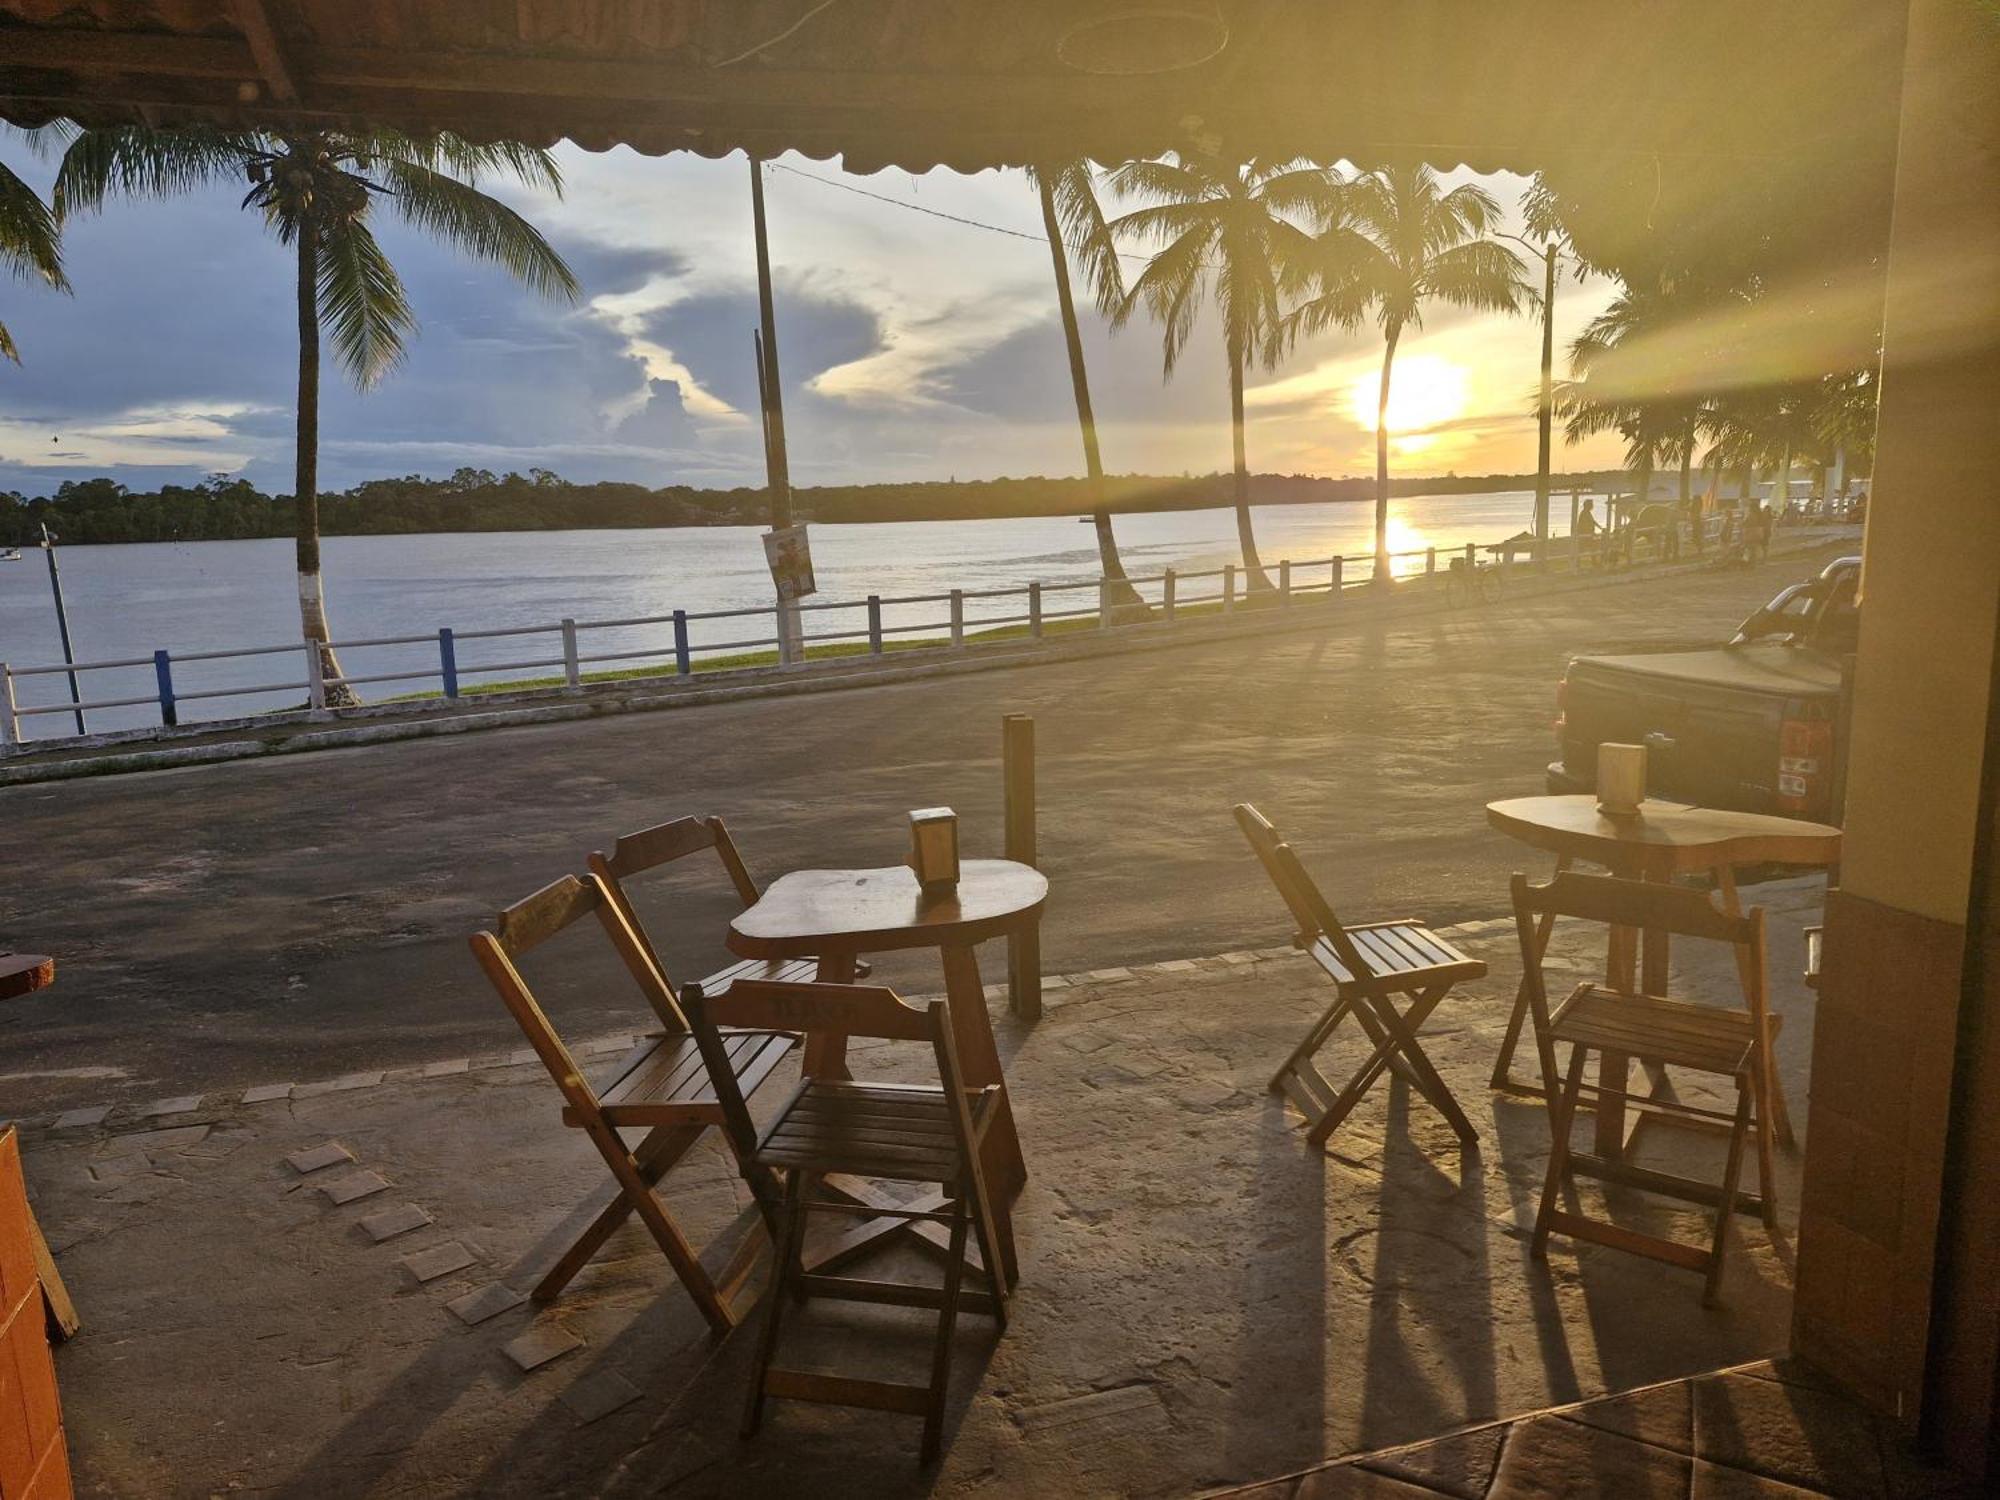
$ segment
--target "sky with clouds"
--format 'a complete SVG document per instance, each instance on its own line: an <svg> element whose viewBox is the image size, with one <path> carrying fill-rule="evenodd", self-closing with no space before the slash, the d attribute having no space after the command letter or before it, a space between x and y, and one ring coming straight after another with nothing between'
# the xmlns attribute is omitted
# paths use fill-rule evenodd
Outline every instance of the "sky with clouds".
<svg viewBox="0 0 2000 1500"><path fill-rule="evenodd" d="M422 328L405 364L366 394L327 372L322 408L322 485L333 490L382 475L544 467L574 479L729 487L763 480L751 335L757 318L746 162L560 149L564 197L495 188L548 233L584 283L582 304L553 306L387 220L377 228L408 284ZM1034 193L1018 172L841 177L837 165L784 157L768 171L767 196L792 473L796 484L1079 473L1082 457ZM22 350L23 366L0 365L0 488L43 494L65 479L108 473L136 488L237 471L268 490L288 491L295 354L290 259L227 187L170 202L121 203L70 226L65 245L74 297L15 282L0 284L0 313ZM1398 351L1395 467L1412 475L1533 470L1539 321L1434 310ZM1213 316L1206 317L1170 384L1161 381L1158 331L1139 318L1116 334L1086 308L1085 346L1107 467L1118 472L1211 472L1229 466L1226 376ZM1372 394L1381 348L1373 331L1307 341L1275 372L1255 372L1248 398L1253 469L1335 476L1372 472ZM1558 295L1558 349L1609 299L1606 284L1561 282ZM1558 434L1557 468L1615 464L1612 439L1564 450ZM53 168L9 143L0 158L41 187ZM1524 183L1502 175L1481 181L1510 209ZM937 213L975 219L1014 235L953 223Z"/></svg>

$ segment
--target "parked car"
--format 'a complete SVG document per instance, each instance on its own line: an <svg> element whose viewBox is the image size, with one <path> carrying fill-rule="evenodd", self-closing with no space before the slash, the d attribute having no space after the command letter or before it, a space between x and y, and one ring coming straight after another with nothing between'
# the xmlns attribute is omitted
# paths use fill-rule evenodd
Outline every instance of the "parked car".
<svg viewBox="0 0 2000 1500"><path fill-rule="evenodd" d="M1858 632L1859 557L1843 557L1827 565L1815 578L1788 587L1745 621L1727 645L1694 652L1573 658L1558 688L1556 730L1562 757L1547 768L1552 792L1592 791L1597 745L1604 741L1647 745L1650 794L1707 806L1769 813L1837 823L1841 813L1846 690Z"/></svg>

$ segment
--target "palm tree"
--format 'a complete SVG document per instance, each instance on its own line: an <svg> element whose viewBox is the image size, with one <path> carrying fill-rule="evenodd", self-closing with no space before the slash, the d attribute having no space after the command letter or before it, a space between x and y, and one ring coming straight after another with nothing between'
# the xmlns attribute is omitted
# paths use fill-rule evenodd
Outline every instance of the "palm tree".
<svg viewBox="0 0 2000 1500"><path fill-rule="evenodd" d="M1679 465L1681 500L1690 496L1692 463L1702 432L1716 433L1723 420L1705 383L1729 363L1719 355L1731 328L1732 301L1663 275L1652 282L1632 281L1581 332L1569 350L1570 378L1557 383L1555 411L1565 418L1565 439L1573 444L1599 432L1616 431L1626 440L1626 465L1633 471L1638 502L1645 503L1656 467L1664 460Z"/></svg>
<svg viewBox="0 0 2000 1500"><path fill-rule="evenodd" d="M1309 220L1329 215L1337 185L1322 167L1296 161L1253 161L1238 167L1201 154L1182 152L1170 160L1139 160L1116 168L1109 181L1119 197L1153 200L1112 222L1110 232L1161 246L1116 308L1113 326L1122 326L1141 303L1163 327L1164 375L1170 379L1205 302L1213 295L1221 317L1230 388L1236 517L1247 590L1271 590L1257 553L1250 510L1244 410L1244 369L1252 357L1273 368L1281 355L1286 335L1282 296L1299 280L1315 252L1312 237L1290 214Z"/></svg>
<svg viewBox="0 0 2000 1500"><path fill-rule="evenodd" d="M1534 299L1522 261L1510 250L1486 236L1501 215L1497 202L1484 190L1468 183L1445 192L1431 168L1420 165L1377 169L1343 185L1340 218L1321 233L1321 292L1295 312L1300 328L1308 332L1331 325L1352 326L1359 309L1373 308L1386 343L1378 390L1376 433L1375 580L1386 583L1391 576L1387 537L1389 486L1387 417L1394 359L1404 331L1421 329L1424 306L1433 301L1478 311L1515 312Z"/></svg>
<svg viewBox="0 0 2000 1500"><path fill-rule="evenodd" d="M574 301L580 287L566 263L524 218L475 186L481 177L497 173L560 194L560 171L547 151L513 144L476 144L451 135L417 137L389 131L288 134L113 127L83 132L64 154L55 193L58 216L99 208L109 196L164 197L193 191L212 183L249 180L242 206L260 211L268 228L296 255L298 358L295 468L296 554L302 633L316 651L332 704L357 703L331 648L320 573L317 458L321 335L330 335L335 361L365 390L401 361L417 324L402 282L368 225L378 198L407 223L471 256L498 265L539 294Z"/></svg>
<svg viewBox="0 0 2000 1500"><path fill-rule="evenodd" d="M61 264L60 231L56 216L27 183L0 161L0 265L22 279L41 282L63 292L70 289ZM4 323L0 323L0 356L19 364L19 351ZM34 147L44 132L21 131L21 135Z"/></svg>
<svg viewBox="0 0 2000 1500"><path fill-rule="evenodd" d="M1101 313L1113 316L1125 293L1119 255L1096 195L1089 160L1076 158L1028 168L1028 176L1037 189L1046 235L1050 245L1057 296L1081 434L1102 573L1109 582L1114 604L1124 608L1145 607L1142 599L1130 583L1119 556L1106 499L1102 463L1069 272L1069 255L1075 254Z"/></svg>

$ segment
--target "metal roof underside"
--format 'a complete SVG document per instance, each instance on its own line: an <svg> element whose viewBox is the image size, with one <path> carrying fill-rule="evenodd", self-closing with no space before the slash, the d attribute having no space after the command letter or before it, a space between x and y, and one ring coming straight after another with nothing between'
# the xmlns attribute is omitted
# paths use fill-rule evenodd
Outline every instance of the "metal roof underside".
<svg viewBox="0 0 2000 1500"><path fill-rule="evenodd" d="M1764 167L1796 171L1892 157L1905 8L1886 0L1151 0L511 0L0 0L0 117L28 127L62 116L87 122L212 123L277 131L370 125L599 149L840 157L847 169L971 170L1081 154L1112 162L1201 142L1234 154L1378 161L1402 158L1524 172L1582 159L1651 159L1664 179ZM1166 72L1084 72L1064 61L1065 37L1087 21L1115 68L1123 36L1135 66L1177 26L1199 23L1225 39L1207 59Z"/></svg>

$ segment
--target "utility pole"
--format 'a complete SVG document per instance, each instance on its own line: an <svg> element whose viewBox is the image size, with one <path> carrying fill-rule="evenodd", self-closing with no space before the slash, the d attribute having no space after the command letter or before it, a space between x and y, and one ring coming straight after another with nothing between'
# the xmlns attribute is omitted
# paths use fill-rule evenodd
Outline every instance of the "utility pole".
<svg viewBox="0 0 2000 1500"><path fill-rule="evenodd" d="M1559 242L1551 237L1538 251L1544 259L1544 282L1538 418L1538 467L1533 526L1538 561L1543 557L1548 543L1552 436L1553 358L1553 315ZM1534 252L1538 248L1520 235L1500 234L1500 238L1510 239Z"/></svg>
<svg viewBox="0 0 2000 1500"><path fill-rule="evenodd" d="M761 159L750 157L753 216L761 333L759 375L766 429L767 481L771 499L770 524L774 530L791 525L791 501L776 329Z"/></svg>
<svg viewBox="0 0 2000 1500"><path fill-rule="evenodd" d="M66 673L77 735L87 734L78 680L74 667L74 656L55 549L56 537L49 530L45 521L40 526L42 539L40 545L45 554L52 590L65 665L71 669Z"/></svg>
<svg viewBox="0 0 2000 1500"><path fill-rule="evenodd" d="M761 159L752 154L749 158L760 319L760 327L755 344L770 505L769 525L773 534L792 528L791 492L782 405L782 395ZM789 664L800 659L803 651L802 625L797 600L786 595L774 567L773 582L778 595L776 615L780 662Z"/></svg>

